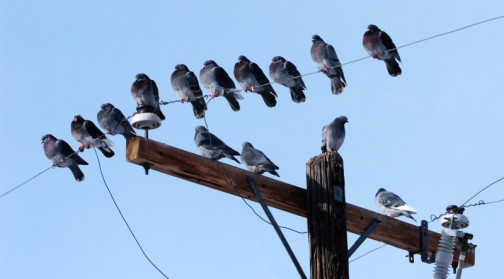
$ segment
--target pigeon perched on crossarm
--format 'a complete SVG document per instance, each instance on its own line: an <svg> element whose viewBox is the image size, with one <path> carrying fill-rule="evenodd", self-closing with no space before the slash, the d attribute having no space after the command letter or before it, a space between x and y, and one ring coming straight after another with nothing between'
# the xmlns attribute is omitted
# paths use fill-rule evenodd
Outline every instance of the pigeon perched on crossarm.
<svg viewBox="0 0 504 279"><path fill-rule="evenodd" d="M340 116L335 119L329 124L324 126L322 130L322 140L321 149L323 153L330 152L337 152L342 145L344 141L345 137L345 129L344 125L348 122L348 118L345 116Z"/></svg>
<svg viewBox="0 0 504 279"><path fill-rule="evenodd" d="M366 31L363 36L363 45L365 49L371 57L385 62L387 69L390 75L394 77L400 75L402 71L397 61L401 62L401 59L395 45L392 40L387 33L381 30L375 25L371 24Z"/></svg>
<svg viewBox="0 0 504 279"><path fill-rule="evenodd" d="M259 150L254 148L251 143L245 141L242 145L243 148L241 154L241 160L248 169L249 171L260 174L264 173L265 171L270 173L279 177L279 174L275 171L280 168L274 164L263 152Z"/></svg>
<svg viewBox="0 0 504 279"><path fill-rule="evenodd" d="M410 215L418 213L415 209L408 205L397 195L384 189L385 188L380 188L375 196L375 202L380 211L382 211L386 216L393 217L398 217L402 215L412 219L416 222L415 218Z"/></svg>
<svg viewBox="0 0 504 279"><path fill-rule="evenodd" d="M196 118L199 119L204 117L207 107L200 87L197 79L194 73L188 69L187 65L181 64L177 64L173 73L171 77L171 84L173 89L179 96L181 102L187 101L191 103L193 107L193 111Z"/></svg>
<svg viewBox="0 0 504 279"><path fill-rule="evenodd" d="M248 91L254 92L261 95L265 104L269 107L275 107L277 102L276 99L277 95L275 91L267 78L259 66L255 63L250 61L246 56L240 55L237 62L234 67L234 75L236 79L245 92Z"/></svg>
<svg viewBox="0 0 504 279"><path fill-rule="evenodd" d="M343 73L342 66L338 58L335 50L332 45L325 43L321 37L317 35L313 35L312 38L311 56L315 64L319 71L324 73L331 81L331 90L333 94L341 94L343 90L346 85L346 81Z"/></svg>
<svg viewBox="0 0 504 279"><path fill-rule="evenodd" d="M303 102L307 99L303 91L306 87L301 77L301 75L294 64L280 56L276 56L272 58L272 62L269 67L269 74L273 81L282 84L290 89L291 97L294 102L299 103Z"/></svg>
<svg viewBox="0 0 504 279"><path fill-rule="evenodd" d="M53 165L54 166L62 168L67 167L70 169L76 181L83 181L85 177L83 173L80 169L78 165L88 165L88 163L80 157L77 153L73 151L71 147L63 140L55 138L52 134L45 134L42 138L44 152L48 159L52 161Z"/></svg>
<svg viewBox="0 0 504 279"><path fill-rule="evenodd" d="M145 113L147 112L156 114L161 120L166 119L160 108L159 103L159 94L157 86L154 80L151 80L147 75L143 73L137 74L133 83L131 87L131 94L137 105L137 109L136 109L138 113Z"/></svg>
<svg viewBox="0 0 504 279"><path fill-rule="evenodd" d="M233 111L240 111L240 103L236 100L242 100L243 96L239 93L233 81L229 76L225 70L221 67L213 60L209 60L204 62L203 67L200 71L200 80L202 84L206 89L210 91L210 97L224 96L228 102Z"/></svg>
<svg viewBox="0 0 504 279"><path fill-rule="evenodd" d="M80 152L84 150L84 148L96 147L102 152L105 157L110 158L115 154L110 147L114 144L107 138L103 132L97 128L95 124L92 121L83 119L82 116L77 114L78 115L74 115L74 119L71 123L71 131L72 135L81 145L79 148Z"/></svg>
<svg viewBox="0 0 504 279"><path fill-rule="evenodd" d="M126 140L127 140L136 136L136 133L126 118L121 111L109 103L104 103L106 104L101 105L101 109L97 114L97 119L100 126L105 130L107 134L114 135L120 134L124 136Z"/></svg>
<svg viewBox="0 0 504 279"><path fill-rule="evenodd" d="M195 129L195 133L194 140L197 147L203 156L211 159L218 160L225 157L231 159L240 164L240 162L234 157L241 154L228 146L221 140L217 137L211 133L203 126L197 126Z"/></svg>

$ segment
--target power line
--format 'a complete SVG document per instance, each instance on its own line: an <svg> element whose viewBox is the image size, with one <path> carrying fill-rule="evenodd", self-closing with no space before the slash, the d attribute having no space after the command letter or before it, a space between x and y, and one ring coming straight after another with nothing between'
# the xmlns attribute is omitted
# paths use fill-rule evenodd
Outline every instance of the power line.
<svg viewBox="0 0 504 279"><path fill-rule="evenodd" d="M386 244L384 244L380 246L365 253L354 259L348 262L351 263L369 254L386 246L388 245Z"/></svg>
<svg viewBox="0 0 504 279"><path fill-rule="evenodd" d="M504 177L500 177L502 178L498 179L495 181L491 183L482 189L472 196L460 206L458 207L465 207L463 206L467 203L482 192L490 187L495 184L503 180L504 180Z"/></svg>
<svg viewBox="0 0 504 279"><path fill-rule="evenodd" d="M35 175L18 185L9 190L0 196L0 199L7 195L8 194L22 186L27 183L39 176L46 172L47 171L53 167L51 166L47 168Z"/></svg>
<svg viewBox="0 0 504 279"><path fill-rule="evenodd" d="M169 279L169 277L167 276L153 263L144 250L136 237L121 211L109 187L104 177L100 161L96 148L93 148L94 151L97 159L100 173L103 181L113 202L121 217L138 246L141 251L145 257L156 270L166 278Z"/></svg>

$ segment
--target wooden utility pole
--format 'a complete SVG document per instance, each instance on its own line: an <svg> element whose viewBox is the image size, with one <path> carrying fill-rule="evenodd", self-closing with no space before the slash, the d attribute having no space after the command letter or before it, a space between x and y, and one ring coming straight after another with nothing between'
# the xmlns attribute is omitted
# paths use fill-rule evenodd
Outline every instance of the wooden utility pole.
<svg viewBox="0 0 504 279"><path fill-rule="evenodd" d="M240 168L216 161L158 142L138 136L127 142L126 160L139 166L149 165L151 169L234 195L237 195L256 202L256 198L246 181L246 177L249 176L254 179L255 183L267 205L304 217L308 217L307 204L307 190L302 188L261 175L255 174ZM418 255L422 251L421 232L420 227L350 204L346 202L346 225L348 231L360 235L364 233L369 224L376 220L379 224L369 236L370 238ZM437 251L441 234L428 230L427 235L428 243L427 248L429 255ZM475 265L475 245L468 243L469 247L464 263L465 269ZM457 242L454 254L454 262L458 263L459 255L461 246ZM334 241L339 241L333 234Z"/></svg>
<svg viewBox="0 0 504 279"><path fill-rule="evenodd" d="M349 279L348 258L347 231L346 220L346 206L344 180L343 163L342 159L339 154L335 153L325 153L311 159L306 165L308 226L310 250L310 277L320 279Z"/></svg>

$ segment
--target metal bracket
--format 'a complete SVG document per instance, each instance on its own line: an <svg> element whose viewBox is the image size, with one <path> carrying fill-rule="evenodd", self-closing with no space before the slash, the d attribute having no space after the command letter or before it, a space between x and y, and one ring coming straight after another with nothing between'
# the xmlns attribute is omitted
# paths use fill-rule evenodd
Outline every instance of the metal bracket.
<svg viewBox="0 0 504 279"><path fill-rule="evenodd" d="M349 250L348 253L348 257L351 257L352 255L360 246L375 229L380 221L376 219L374 219L371 223L366 229L362 235L358 238Z"/></svg>
<svg viewBox="0 0 504 279"><path fill-rule="evenodd" d="M256 196L258 201L261 205L271 224L273 226L281 241L287 251L297 270L301 278L305 279L307 278L302 269L293 252L283 234L275 220L267 205L262 197L255 184L253 179L248 176L246 178L247 182Z"/></svg>
<svg viewBox="0 0 504 279"><path fill-rule="evenodd" d="M422 220L421 223L421 258L422 262L429 263L434 263L435 261L435 253L432 253L431 257L429 257L428 252L429 254L428 245L428 241L429 239L428 234L429 232L428 227L428 223L426 220Z"/></svg>

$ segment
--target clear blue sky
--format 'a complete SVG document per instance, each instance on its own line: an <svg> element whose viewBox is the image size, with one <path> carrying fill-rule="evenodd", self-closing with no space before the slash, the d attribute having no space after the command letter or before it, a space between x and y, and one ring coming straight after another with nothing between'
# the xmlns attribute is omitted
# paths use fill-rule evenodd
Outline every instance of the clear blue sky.
<svg viewBox="0 0 504 279"><path fill-rule="evenodd" d="M245 55L266 71L273 56L280 55L296 64L301 74L316 71L309 53L312 35L317 34L333 45L342 63L367 56L360 42L368 24L373 23L387 32L398 46L489 18L504 15L503 1L454 2L366 1L262 1L141 1L88 1L84 4L70 4L64 1L0 1L0 82L3 108L0 113L4 133L0 145L0 189L2 193L50 166L40 143L41 136L50 133L67 141L74 149L78 146L70 133L70 123L74 113L95 121L101 103L111 102L129 116L136 110L129 90L136 74L144 72L157 82L162 100L178 100L169 83L175 64L184 63L198 75L204 60L213 59L230 73L239 55ZM246 94L239 112L233 112L223 98L213 100L209 105L207 119L210 130L235 149L241 150L242 141L250 141L280 167L281 180L305 188L305 164L310 158L319 154L321 127L342 114L348 117L346 141L340 151L345 163L346 198L348 202L375 211L374 196L378 188L383 187L399 194L418 211L417 220L429 219L430 215L442 213L447 205L460 204L482 187L504 175L504 107L502 59L504 20L499 20L401 49L403 75L395 78L389 76L383 62L368 59L342 67L349 84L341 96L331 95L329 80L321 74L305 76L307 101L301 104L293 103L286 88L273 85L279 96L276 108L267 108L258 95ZM105 176L125 216L151 259L171 278L297 278L297 272L273 229L257 218L239 198L155 172L146 177L142 168L125 161L125 140L121 137L113 137L115 157L101 160ZM94 152L89 150L80 155L90 164L82 167L87 179L77 184L68 169L50 170L0 200L0 278L162 278L144 258L119 216L102 182ZM495 219L503 207L501 203L470 208L466 211L477 248L476 266L464 271L464 278L493 278L500 272L503 224ZM407 263L406 251L385 247L350 264L351 278L431 278L434 265ZM174 104L161 107L167 118L161 128L150 133L152 139L198 154L193 141L194 127L204 122L194 118L190 104ZM305 272L309 273L308 236L284 231ZM306 231L306 219L276 210L272 210L279 224ZM490 201L504 198L503 184L497 184L474 199ZM355 257L382 244L369 239L357 252ZM431 224L431 229L439 232L441 228L437 222ZM349 246L358 236L349 233Z"/></svg>

